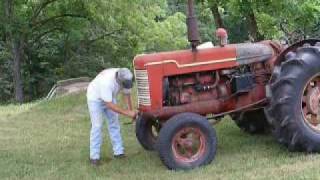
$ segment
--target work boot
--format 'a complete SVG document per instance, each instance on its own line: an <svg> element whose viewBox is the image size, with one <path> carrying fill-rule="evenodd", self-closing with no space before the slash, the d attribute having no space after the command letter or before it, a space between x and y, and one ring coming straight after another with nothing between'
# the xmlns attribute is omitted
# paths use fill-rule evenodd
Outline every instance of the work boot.
<svg viewBox="0 0 320 180"><path fill-rule="evenodd" d="M93 166L99 166L100 164L100 159L90 159L90 164Z"/></svg>
<svg viewBox="0 0 320 180"><path fill-rule="evenodd" d="M118 154L120 155L115 155L113 156L117 159L121 159L126 158L126 155L124 154Z"/></svg>

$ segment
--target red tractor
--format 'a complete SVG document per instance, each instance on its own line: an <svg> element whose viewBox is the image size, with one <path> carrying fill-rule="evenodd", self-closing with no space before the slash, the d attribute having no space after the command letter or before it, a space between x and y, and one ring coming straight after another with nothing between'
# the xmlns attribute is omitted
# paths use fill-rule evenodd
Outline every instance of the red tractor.
<svg viewBox="0 0 320 180"><path fill-rule="evenodd" d="M201 49L197 47L199 43L197 24L193 8L193 1L189 0L187 24L188 28L188 35L192 49L186 50L140 55L136 56L134 60L135 77L137 82L139 113L136 124L136 134L139 141L146 150L157 150L164 164L170 169L189 169L210 163L215 157L217 146L217 139L212 123L217 124L225 115L230 115L239 127L245 131L251 133L272 132L278 142L284 145L293 151L320 152L320 110L319 106L320 94L320 40L305 40L285 48L278 43L271 41L265 41L256 43L226 44L227 33L222 29L217 30L217 35L220 39L219 46Z"/></svg>

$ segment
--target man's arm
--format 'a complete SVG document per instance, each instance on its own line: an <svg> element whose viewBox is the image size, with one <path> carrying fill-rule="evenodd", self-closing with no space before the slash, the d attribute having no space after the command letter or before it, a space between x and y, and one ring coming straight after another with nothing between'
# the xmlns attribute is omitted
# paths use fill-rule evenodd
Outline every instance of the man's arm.
<svg viewBox="0 0 320 180"><path fill-rule="evenodd" d="M131 94L124 94L123 96L125 103L126 101L127 107L128 109L132 111L133 109L131 97Z"/></svg>
<svg viewBox="0 0 320 180"><path fill-rule="evenodd" d="M111 102L105 102L106 107L112 110L113 111L118 113L129 117L133 119L135 118L136 114L137 113L131 110L127 110L123 109L117 105Z"/></svg>

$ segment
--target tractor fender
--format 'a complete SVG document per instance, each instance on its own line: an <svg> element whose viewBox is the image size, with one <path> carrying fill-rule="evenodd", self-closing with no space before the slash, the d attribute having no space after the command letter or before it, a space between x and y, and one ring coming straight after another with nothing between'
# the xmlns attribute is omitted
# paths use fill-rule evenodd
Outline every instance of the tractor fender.
<svg viewBox="0 0 320 180"><path fill-rule="evenodd" d="M320 39L305 39L307 40L303 40L291 45L292 46L290 46L282 51L279 55L274 62L274 66L279 66L284 60L285 62L285 57L288 52L295 51L300 47L301 47L305 44L315 45L316 43L320 42Z"/></svg>

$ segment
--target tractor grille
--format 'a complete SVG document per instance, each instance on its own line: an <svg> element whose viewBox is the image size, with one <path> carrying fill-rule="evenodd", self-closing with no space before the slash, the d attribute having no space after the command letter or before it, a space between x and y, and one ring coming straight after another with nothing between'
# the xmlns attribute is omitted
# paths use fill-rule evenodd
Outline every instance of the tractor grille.
<svg viewBox="0 0 320 180"><path fill-rule="evenodd" d="M135 70L135 74L137 85L138 99L138 103L139 105L150 106L151 104L150 98L149 83L148 77L147 70Z"/></svg>

